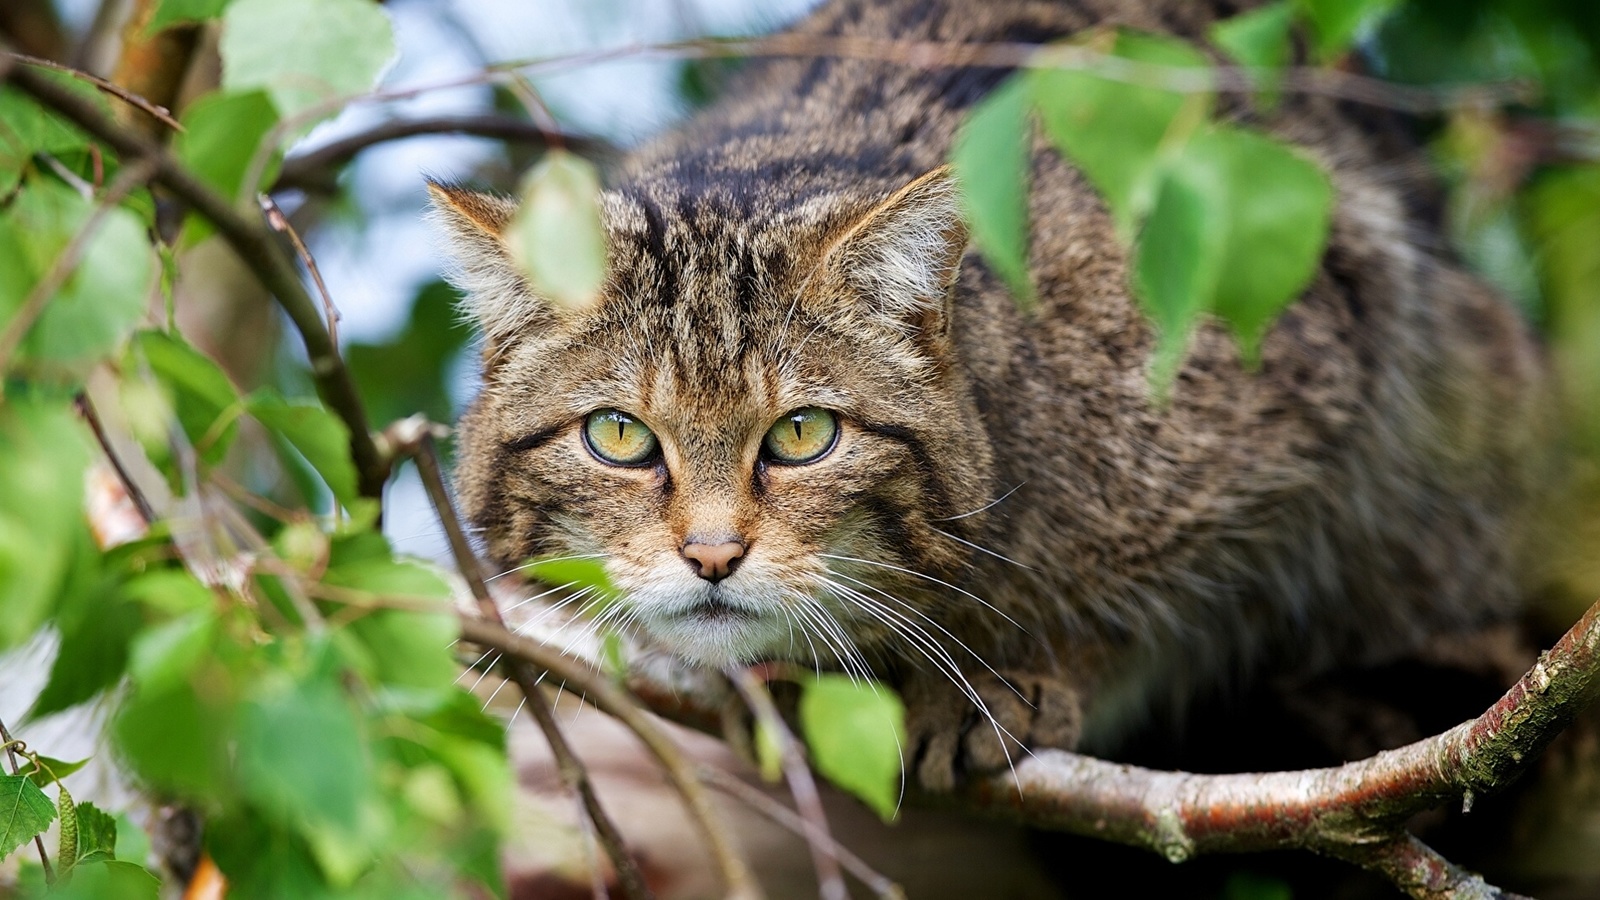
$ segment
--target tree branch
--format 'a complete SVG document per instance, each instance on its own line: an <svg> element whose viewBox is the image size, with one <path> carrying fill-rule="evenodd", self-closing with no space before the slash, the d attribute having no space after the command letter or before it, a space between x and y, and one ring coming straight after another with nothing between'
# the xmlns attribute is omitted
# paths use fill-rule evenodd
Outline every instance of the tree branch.
<svg viewBox="0 0 1600 900"><path fill-rule="evenodd" d="M286 256L270 229L242 217L234 207L164 150L137 133L108 119L87 101L22 65L9 72L9 82L127 158L153 159L156 169L152 178L213 223L218 232L279 303L301 335L320 397L348 428L362 496L379 499L391 462L380 452L369 429L367 416L350 374L321 319L319 307L306 290L292 261Z"/></svg>
<svg viewBox="0 0 1600 900"><path fill-rule="evenodd" d="M430 118L388 120L370 129L285 160L272 187L273 192L288 189L312 190L327 187L331 182L333 172L363 151L377 144L416 136L448 134L479 136L538 146L560 147L590 157L610 155L615 150L606 142L596 138L563 131L556 131L529 121L502 115L456 115Z"/></svg>
<svg viewBox="0 0 1600 900"><path fill-rule="evenodd" d="M30 66L49 69L66 74L88 83L104 93L111 95L138 109L172 130L181 132L185 130L168 109L114 82L86 71L60 64L54 61L20 53L12 52L5 54L15 62Z"/></svg>

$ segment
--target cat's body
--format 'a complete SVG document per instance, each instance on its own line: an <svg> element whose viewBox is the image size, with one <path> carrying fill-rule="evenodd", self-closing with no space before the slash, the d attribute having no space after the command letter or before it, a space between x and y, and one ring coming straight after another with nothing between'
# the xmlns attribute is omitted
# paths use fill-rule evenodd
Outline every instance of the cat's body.
<svg viewBox="0 0 1600 900"><path fill-rule="evenodd" d="M1164 407L1151 399L1148 361L1153 334L1128 294L1125 251L1100 198L1070 166L1040 142L1033 155L1031 266L1040 309L1026 316L966 242L945 160L962 114L1006 73L808 57L760 64L721 104L626 161L606 197L611 279L596 309L562 310L530 295L496 237L512 210L503 201L441 188L436 201L456 237L461 282L488 337L484 390L463 423L459 491L496 564L508 569L537 554L600 553L644 636L690 658L715 665L778 656L839 667L847 637L870 667L905 690L924 781L945 784L978 698L1019 739L1109 748L1133 719L1264 668L1369 661L1406 651L1433 634L1473 628L1511 612L1521 589L1512 530L1529 484L1542 381L1540 354L1514 313L1476 282L1412 241L1419 231L1374 144L1333 102L1297 97L1260 126L1303 146L1332 169L1337 193L1331 240L1320 274L1265 338L1260 371L1247 371L1221 328L1203 327ZM1218 11L1189 0L953 3L849 0L828 4L799 30L928 41L1044 41L1108 23L1199 38ZM633 467L606 464L583 438L587 415L616 408L646 425L660 442L655 460ZM763 434L792 410L836 412L838 442L810 464L784 465L763 449ZM694 547L738 547L713 582ZM994 765L999 749L968 736L967 764ZM994 673L1031 696L1024 705Z"/></svg>

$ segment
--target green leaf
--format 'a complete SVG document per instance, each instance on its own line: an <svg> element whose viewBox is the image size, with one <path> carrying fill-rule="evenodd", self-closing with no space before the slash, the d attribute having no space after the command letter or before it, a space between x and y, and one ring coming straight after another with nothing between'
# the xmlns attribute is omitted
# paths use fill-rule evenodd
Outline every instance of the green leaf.
<svg viewBox="0 0 1600 900"><path fill-rule="evenodd" d="M347 629L363 644L375 666L374 677L383 685L427 688L432 687L442 688L450 686L460 674L460 668L448 649L460 634L456 618L448 612L429 613L400 610L378 610L351 622Z"/></svg>
<svg viewBox="0 0 1600 900"><path fill-rule="evenodd" d="M68 570L77 549L90 543L83 515L84 476L89 460L89 438L66 402L41 399L21 392L9 394L0 409L0 612L0 648L12 646L33 633L67 583Z"/></svg>
<svg viewBox="0 0 1600 900"><path fill-rule="evenodd" d="M330 892L303 838L251 810L239 810L207 822L206 848L229 882L229 900L277 900L281 898L312 900L332 900L337 894Z"/></svg>
<svg viewBox="0 0 1600 900"><path fill-rule="evenodd" d="M83 250L78 265L33 321L19 350L22 358L53 372L80 373L119 346L144 313L156 270L154 253L142 222L130 211L119 207L105 211ZM26 184L0 213L0 322L7 326L36 286L56 265L72 238L87 224L97 205L65 185L51 179L35 179Z"/></svg>
<svg viewBox="0 0 1600 900"><path fill-rule="evenodd" d="M186 22L195 22L213 19L221 15L230 0L160 0L146 28L146 33L152 35L171 25Z"/></svg>
<svg viewBox="0 0 1600 900"><path fill-rule="evenodd" d="M455 594L447 575L436 566L418 559L402 559L366 558L347 562L339 559L330 567L322 579L328 584L352 589L375 595L416 600L441 600L441 609Z"/></svg>
<svg viewBox="0 0 1600 900"><path fill-rule="evenodd" d="M1318 165L1286 145L1268 137L1241 129L1219 127L1196 137L1186 150L1186 157L1208 156L1227 173L1226 208L1212 218L1212 228L1225 231L1226 241L1215 291L1214 311L1231 326L1248 363L1258 360L1260 342L1271 322L1306 288L1317 270L1328 236L1333 198L1331 180Z"/></svg>
<svg viewBox="0 0 1600 900"><path fill-rule="evenodd" d="M12 851L45 830L55 816L55 806L41 790L26 776L0 775L0 860L10 855Z"/></svg>
<svg viewBox="0 0 1600 900"><path fill-rule="evenodd" d="M227 738L234 712L233 685L223 670L209 670L193 679L205 683L206 691L202 696L189 682L160 689L137 688L123 705L113 722L112 735L131 769L152 786L214 804L226 784L231 766Z"/></svg>
<svg viewBox="0 0 1600 900"><path fill-rule="evenodd" d="M1032 95L1046 132L1061 152L1079 168L1106 200L1122 235L1132 235L1136 224L1152 205L1163 157L1176 153L1194 130L1206 121L1214 98L1209 90L1182 92L1126 80L1114 80L1086 71L1041 68L1031 73ZM1187 69L1210 83L1206 59L1198 50L1175 38L1124 31L1117 34L1111 53L1146 67L1151 74L1181 74Z"/></svg>
<svg viewBox="0 0 1600 900"><path fill-rule="evenodd" d="M115 817L115 857L142 865L148 861L151 853L151 846L149 838L141 827L137 824L125 813L118 813Z"/></svg>
<svg viewBox="0 0 1600 900"><path fill-rule="evenodd" d="M287 440L320 474L339 503L350 504L358 497L357 474L351 456L349 431L343 422L318 403L290 403L270 392L260 391L248 399L248 408L252 416L272 432Z"/></svg>
<svg viewBox="0 0 1600 900"><path fill-rule="evenodd" d="M212 591L185 569L169 568L148 572L130 580L123 585L122 591L125 596L153 611L175 616L197 611L215 609L216 598Z"/></svg>
<svg viewBox="0 0 1600 900"><path fill-rule="evenodd" d="M70 881L57 886L49 895L54 900L160 900L160 880L142 866L119 860L97 860L77 866Z"/></svg>
<svg viewBox="0 0 1600 900"><path fill-rule="evenodd" d="M176 157L224 197L243 204L253 198L241 195L245 187L243 182L263 139L278 120L278 112L265 92L257 89L240 92L217 91L204 94L184 110L180 120L186 130L174 136L173 149ZM213 226L202 216L190 216L185 224L184 242L191 245L212 232ZM274 152L260 173L261 185L270 185L281 160L281 153Z"/></svg>
<svg viewBox="0 0 1600 900"><path fill-rule="evenodd" d="M28 714L30 719L36 719L71 707L94 697L117 682L126 668L130 641L143 624L136 608L113 589L102 593L100 609L75 621L59 618L56 623L62 627L61 641L46 684Z"/></svg>
<svg viewBox="0 0 1600 900"><path fill-rule="evenodd" d="M222 86L230 92L264 88L281 116L294 116L317 104L369 91L395 55L395 41L389 20L382 7L367 0L233 0L224 13L219 48L223 66Z"/></svg>
<svg viewBox="0 0 1600 900"><path fill-rule="evenodd" d="M1313 27L1317 58L1325 62L1330 61L1342 54L1359 35L1361 31L1391 11L1399 0L1298 0Z"/></svg>
<svg viewBox="0 0 1600 900"><path fill-rule="evenodd" d="M905 742L904 709L899 697L885 685L856 681L841 675L824 675L805 683L799 706L800 722L816 769L831 781L864 801L887 821L896 817L901 781L902 762L901 749Z"/></svg>
<svg viewBox="0 0 1600 900"><path fill-rule="evenodd" d="M950 157L962 191L963 206L974 240L985 259L1009 286L1020 308L1027 309L1033 306L1034 294L1028 268L1028 190L1032 135L1028 83L1023 78L1013 78L982 101L968 116L957 135Z"/></svg>
<svg viewBox="0 0 1600 900"><path fill-rule="evenodd" d="M314 675L299 681L269 676L241 706L234 741L238 777L245 795L279 822L300 829L313 844L324 838L338 845L369 847L372 836L372 809L377 801L375 776L356 714L331 672L325 676Z"/></svg>
<svg viewBox="0 0 1600 900"><path fill-rule="evenodd" d="M1156 329L1157 345L1151 365L1151 383L1157 397L1164 397L1181 364L1191 331L1211 304L1222 261L1225 233L1213 226L1212 215L1226 205L1224 174L1209 165L1210 159L1186 157L1166 174L1159 184L1156 201L1140 235L1132 263L1135 296Z"/></svg>
<svg viewBox="0 0 1600 900"><path fill-rule="evenodd" d="M587 589L601 600L600 607L619 598L622 594L611 582L601 559L557 557L530 561L522 571L525 577L553 586L564 586L574 590Z"/></svg>
<svg viewBox="0 0 1600 900"><path fill-rule="evenodd" d="M147 690L160 691L171 689L184 684L211 648L217 637L219 623L214 609L195 610L165 623L143 630L133 639L129 670L136 684Z"/></svg>
<svg viewBox="0 0 1600 900"><path fill-rule="evenodd" d="M458 313L459 293L443 281L432 281L421 287L414 298L405 329L393 339L383 344L350 343L344 354L362 397L368 401L372 421L385 422L397 420L421 411L434 421L452 421L455 412L447 386L450 382L449 369L470 339L470 330Z"/></svg>
<svg viewBox="0 0 1600 900"><path fill-rule="evenodd" d="M6 84L0 84L0 196L8 194L31 168L34 155L41 153L60 155L87 147L90 141L70 123L41 107L29 96ZM104 111L108 109L107 101L97 90L80 79L53 70L39 70L38 74Z"/></svg>
<svg viewBox="0 0 1600 900"><path fill-rule="evenodd" d="M89 762L89 758L71 762L64 761L45 756L41 754L37 758L42 765L26 773L35 784L42 788L81 769Z"/></svg>
<svg viewBox="0 0 1600 900"><path fill-rule="evenodd" d="M608 628L604 630L600 648L600 659L602 668L611 679L620 685L626 680L629 669L625 656L623 643L621 638L616 631Z"/></svg>
<svg viewBox="0 0 1600 900"><path fill-rule="evenodd" d="M213 465L221 461L237 434L237 415L244 410L238 393L220 367L176 335L155 331L144 331L135 336L134 345L137 360L142 360L163 386L169 390L178 422L203 461ZM132 370L139 371L136 361Z"/></svg>
<svg viewBox="0 0 1600 900"><path fill-rule="evenodd" d="M76 803L76 814L78 822L78 856L80 865L95 861L114 858L118 834L118 820L111 815L101 810L90 802L85 801Z"/></svg>
<svg viewBox="0 0 1600 900"><path fill-rule="evenodd" d="M1316 164L1275 140L1243 129L1217 126L1194 136L1161 180L1157 202L1142 230L1133 260L1135 295L1158 331L1151 380L1158 395L1164 394L1181 364L1190 332L1203 314L1213 311L1231 327L1248 364L1258 360L1260 342L1272 320L1300 294L1316 271L1327 238L1332 199L1331 182Z"/></svg>
<svg viewBox="0 0 1600 900"><path fill-rule="evenodd" d="M1277 103L1281 69L1289 63L1291 51L1290 32L1297 10L1292 0L1277 1L1220 21L1213 25L1210 34L1211 40L1239 65L1259 70L1258 79L1263 92L1263 103L1270 108Z"/></svg>
<svg viewBox="0 0 1600 900"><path fill-rule="evenodd" d="M605 237L600 218L599 200L600 180L593 165L567 152L551 151L523 179L519 188L520 206L504 234L513 259L539 295L558 306L571 309L585 309L593 303L605 277Z"/></svg>

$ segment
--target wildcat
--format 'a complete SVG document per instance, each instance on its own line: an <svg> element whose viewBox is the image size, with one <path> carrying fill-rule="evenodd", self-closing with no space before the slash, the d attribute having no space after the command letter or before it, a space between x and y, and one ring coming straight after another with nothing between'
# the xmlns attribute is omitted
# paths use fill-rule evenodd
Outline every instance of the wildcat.
<svg viewBox="0 0 1600 900"><path fill-rule="evenodd" d="M459 264L453 275L483 336L483 389L461 423L457 491L494 564L508 570L538 555L596 555L623 593L621 619L645 641L713 667L779 658L886 678L906 697L914 772L926 787L946 788L962 773L1002 766L1017 744L1110 751L1139 723L1252 674L1385 660L1435 635L1471 630L1511 614L1524 587L1516 537L1531 483L1544 380L1541 353L1513 310L1449 260L1417 244L1433 226L1407 203L1421 190L1386 166L1386 145L1349 110L1325 98L1293 96L1269 118L1235 98L1228 113L1293 142L1330 168L1337 195L1329 246L1314 281L1266 336L1259 370L1249 371L1220 327L1202 327L1165 403L1153 400L1148 377L1153 332L1129 296L1127 260L1104 204L1076 170L1040 141L1032 154L1030 267L1039 308L1025 315L969 242L947 156L962 115L1008 73L994 68L910 67L865 60L806 58L753 63L719 103L622 162L603 197L609 276L597 302L575 310L542 300L515 270L501 237L515 206L501 197L433 184L434 205ZM833 0L796 26L796 32L937 41L1050 41L1098 25L1175 33L1197 40L1236 4L1169 0L997 0L980 4L911 0Z"/></svg>

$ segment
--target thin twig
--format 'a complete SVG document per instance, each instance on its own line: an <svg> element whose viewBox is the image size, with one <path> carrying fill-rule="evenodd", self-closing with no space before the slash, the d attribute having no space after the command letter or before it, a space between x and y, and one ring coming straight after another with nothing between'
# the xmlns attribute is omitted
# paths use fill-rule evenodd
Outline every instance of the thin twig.
<svg viewBox="0 0 1600 900"><path fill-rule="evenodd" d="M637 42L611 47L508 61L492 65L472 75L420 85L328 98L274 124L261 147L276 147L282 138L353 103L401 101L436 91L505 81L517 74L533 76L623 60L665 60L741 58L840 58L885 63L923 69L970 67L1088 71L1105 78L1180 92L1258 93L1265 77L1277 78L1283 91L1323 96L1414 113L1435 112L1457 108L1466 103L1526 101L1531 89L1528 81L1428 86L1404 85L1337 69L1318 67L1288 67L1277 69L1219 66L1199 68L1141 62L1081 45L1008 42L954 42L872 38L849 35L783 33L759 38L708 38L652 43Z"/></svg>
<svg viewBox="0 0 1600 900"><path fill-rule="evenodd" d="M121 483L125 491L147 526L156 522L156 515L153 507L144 493L136 483L112 445L102 422L87 392L81 392L74 398L78 411L88 425L102 451Z"/></svg>
<svg viewBox="0 0 1600 900"><path fill-rule="evenodd" d="M552 712L552 704L529 665L521 659L502 658L501 662L525 696L530 714L547 738L563 781L577 794L615 870L625 895L636 900L646 900L654 896L619 830L601 804L587 770L566 739ZM415 458L421 479L444 528L458 567L485 618L504 628L504 620L482 577L479 563L469 544L444 480L434 439L435 426L419 415L393 425L384 434L394 447Z"/></svg>
<svg viewBox="0 0 1600 900"><path fill-rule="evenodd" d="M831 836L814 834L809 828L807 819L761 791L731 774L711 766L701 765L697 771L706 783L744 803L758 813L804 839L825 841L827 849L849 873L853 875L883 900L905 900L905 893L897 883L871 866Z"/></svg>
<svg viewBox="0 0 1600 900"><path fill-rule="evenodd" d="M560 146L587 157L606 156L614 152L614 148L602 139L549 128L526 120L503 115L485 114L444 116L429 118L388 120L370 129L291 157L284 161L272 186L274 192L289 189L309 190L321 186L331 178L331 173L366 149L382 143L424 135L457 134L485 137L539 146Z"/></svg>
<svg viewBox="0 0 1600 900"><path fill-rule="evenodd" d="M85 220L55 259L50 267L25 298L0 336L0 373L9 369L10 359L51 300L76 270L77 266L104 219L126 196L153 176L156 169L155 160L141 157L125 165Z"/></svg>
<svg viewBox="0 0 1600 900"><path fill-rule="evenodd" d="M209 220L289 316L303 340L314 381L324 402L348 426L362 496L380 500L390 463L380 453L370 432L365 410L351 376L323 324L318 304L308 295L291 260L283 254L270 230L246 220L224 199L161 148L107 118L89 102L24 66L12 71L9 82L128 158L148 158L156 161L155 179Z"/></svg>
<svg viewBox="0 0 1600 900"><path fill-rule="evenodd" d="M338 327L342 317L328 290L313 256L278 204L267 193L256 195L269 227L287 237L310 275L322 301L326 328L334 347L339 346Z"/></svg>
<svg viewBox="0 0 1600 900"><path fill-rule="evenodd" d="M823 900L848 900L848 893L839 866L840 862L831 849L835 846L817 788L801 746L780 714L764 681L747 667L725 672L760 726L765 727L777 742L781 767L797 807L805 822L803 835L806 839L818 877L819 893Z"/></svg>
<svg viewBox="0 0 1600 900"><path fill-rule="evenodd" d="M6 744L5 748L13 776L19 774L20 768L18 764L13 742L13 738L2 720L0 720L0 740ZM46 883L53 883L55 879L54 871L52 867L41 835L35 835L34 839L44 873Z"/></svg>
<svg viewBox="0 0 1600 900"><path fill-rule="evenodd" d="M463 639L528 662L568 682L570 689L581 689L592 704L616 718L643 742L661 765L674 789L679 793L711 851L726 884L729 898L752 900L763 895L725 823L720 819L693 765L676 744L635 699L587 665L541 643L515 634L495 623L464 614L458 617Z"/></svg>
<svg viewBox="0 0 1600 900"><path fill-rule="evenodd" d="M186 130L173 116L169 110L98 75L49 60L12 51L4 51L4 55L22 64L61 72L88 83L103 92L111 95L144 112L178 133Z"/></svg>

